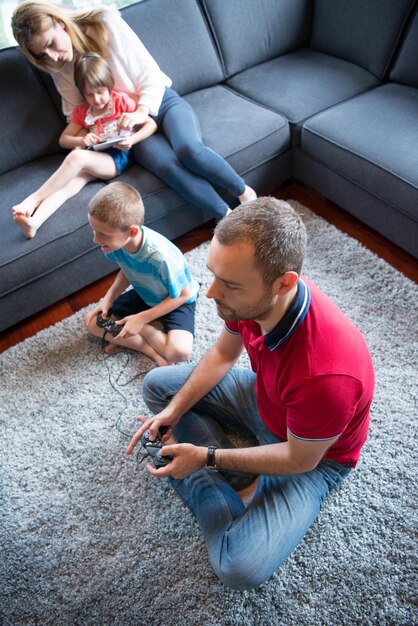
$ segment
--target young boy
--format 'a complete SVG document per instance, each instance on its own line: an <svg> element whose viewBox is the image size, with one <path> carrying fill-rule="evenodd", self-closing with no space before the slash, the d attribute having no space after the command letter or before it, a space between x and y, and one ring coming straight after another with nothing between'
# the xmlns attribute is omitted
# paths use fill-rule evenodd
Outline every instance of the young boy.
<svg viewBox="0 0 418 626"><path fill-rule="evenodd" d="M93 242L99 244L106 257L117 262L121 269L112 285L102 299L84 318L89 331L99 337L106 336L108 343L105 351L110 352L115 344L137 350L151 358L160 366L187 360L191 353L193 343L195 304L200 286L191 276L181 252L167 238L144 226L144 207L140 194L130 185L118 181L106 186L93 197L88 206L89 221L94 233ZM103 319L113 318L121 329L116 337L97 325L97 317L100 312ZM164 331L156 328L149 323L160 318ZM129 285L134 288L124 293Z"/></svg>

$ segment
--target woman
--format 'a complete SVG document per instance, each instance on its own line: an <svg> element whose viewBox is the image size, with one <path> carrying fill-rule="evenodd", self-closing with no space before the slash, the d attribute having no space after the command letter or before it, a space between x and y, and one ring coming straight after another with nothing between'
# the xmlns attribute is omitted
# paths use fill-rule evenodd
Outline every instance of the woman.
<svg viewBox="0 0 418 626"><path fill-rule="evenodd" d="M204 209L215 217L220 218L227 212L228 206L211 185L222 187L243 202L256 198L255 193L225 160L202 143L201 132L197 118L189 104L171 89L171 81L162 71L133 31L115 10L100 8L88 11L66 13L60 9L44 3L28 0L16 7L12 17L12 27L15 38L23 52L32 64L50 73L62 98L64 114L68 116L74 108L82 103L82 98L74 82L73 63L79 55L92 51L107 59L115 81L115 90L126 92L137 100L137 110L131 113L124 113L119 120L119 129L132 130L135 126L144 122L149 114L155 120L160 132L137 145L134 150L135 158L139 163L157 175L189 202Z"/></svg>

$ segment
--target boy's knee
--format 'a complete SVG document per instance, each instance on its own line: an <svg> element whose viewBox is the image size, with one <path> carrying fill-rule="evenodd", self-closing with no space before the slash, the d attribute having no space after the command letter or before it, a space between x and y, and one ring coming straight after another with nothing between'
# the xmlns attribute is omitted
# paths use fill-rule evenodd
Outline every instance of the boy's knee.
<svg viewBox="0 0 418 626"><path fill-rule="evenodd" d="M166 352L165 357L169 362L174 363L178 363L182 362L187 361L191 354L192 348L185 347L179 346L172 346L167 348L165 352Z"/></svg>
<svg viewBox="0 0 418 626"><path fill-rule="evenodd" d="M84 316L84 323L86 327L89 332L93 332L93 330L96 326L96 319L95 317L91 317L90 313L86 313Z"/></svg>

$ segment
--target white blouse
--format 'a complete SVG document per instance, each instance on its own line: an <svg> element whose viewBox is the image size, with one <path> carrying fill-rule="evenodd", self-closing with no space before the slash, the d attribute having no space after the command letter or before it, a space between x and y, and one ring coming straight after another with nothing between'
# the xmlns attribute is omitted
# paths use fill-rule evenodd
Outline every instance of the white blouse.
<svg viewBox="0 0 418 626"><path fill-rule="evenodd" d="M172 82L170 78L163 73L156 62L135 33L116 11L110 10L103 13L103 19L109 34L108 50L110 54L107 60L111 69L115 83L113 90L126 92L140 104L147 107L151 115L157 115L166 87L171 87ZM59 73L51 74L56 87L62 98L63 113L68 117L75 106L81 105L84 101L74 83L74 75L73 62L67 62Z"/></svg>

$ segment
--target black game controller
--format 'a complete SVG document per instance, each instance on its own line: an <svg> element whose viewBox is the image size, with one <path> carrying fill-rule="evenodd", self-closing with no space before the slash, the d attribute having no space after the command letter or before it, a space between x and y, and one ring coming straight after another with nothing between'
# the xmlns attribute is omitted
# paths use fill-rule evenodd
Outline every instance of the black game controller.
<svg viewBox="0 0 418 626"><path fill-rule="evenodd" d="M117 335L121 332L123 325L118 325L114 320L110 318L104 319L101 313L98 313L96 321L97 327L101 328L110 333L113 337L117 337Z"/></svg>
<svg viewBox="0 0 418 626"><path fill-rule="evenodd" d="M158 432L156 437L154 441L150 441L150 431L148 430L143 434L141 438L141 442L142 446L146 452L151 458L153 466L157 469L164 467L170 463L174 459L173 455L161 455L161 448L165 445L161 439L162 435L166 432L167 428L163 426Z"/></svg>

